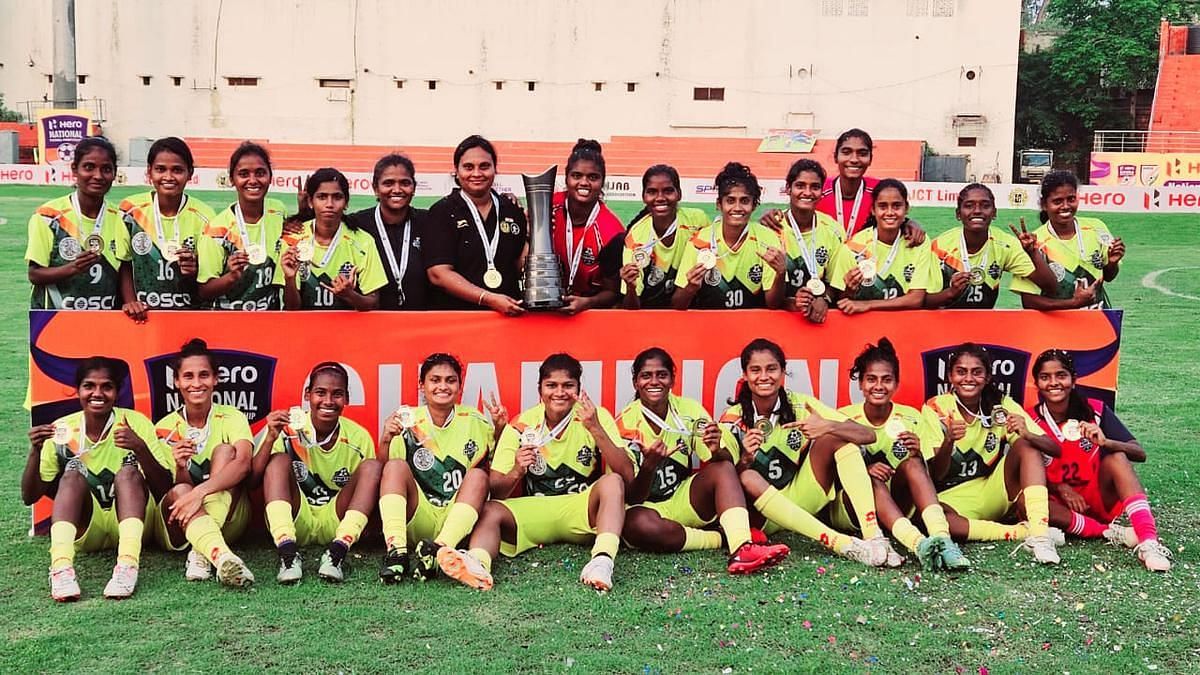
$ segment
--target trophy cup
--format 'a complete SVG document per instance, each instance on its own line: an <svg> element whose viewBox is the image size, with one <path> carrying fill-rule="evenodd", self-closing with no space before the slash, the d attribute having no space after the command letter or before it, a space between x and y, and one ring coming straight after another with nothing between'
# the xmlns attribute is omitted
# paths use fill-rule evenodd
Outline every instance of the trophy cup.
<svg viewBox="0 0 1200 675"><path fill-rule="evenodd" d="M553 166L538 176L522 175L529 214L530 246L525 266L524 305L527 310L550 310L563 307L563 294L560 263L553 249L551 234L551 204L557 166Z"/></svg>

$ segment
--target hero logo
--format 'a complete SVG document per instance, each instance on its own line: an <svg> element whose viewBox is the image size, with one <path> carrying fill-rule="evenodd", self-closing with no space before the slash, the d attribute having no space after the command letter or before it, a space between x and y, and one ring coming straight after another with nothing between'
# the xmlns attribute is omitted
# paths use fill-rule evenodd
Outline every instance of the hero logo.
<svg viewBox="0 0 1200 675"><path fill-rule="evenodd" d="M991 379L1000 388L1001 392L1011 397L1022 405L1031 353L998 345L983 345L993 361ZM926 399L949 392L948 375L950 371L949 358L959 345L953 345L922 352L922 361L924 376L924 390Z"/></svg>
<svg viewBox="0 0 1200 675"><path fill-rule="evenodd" d="M277 360L273 357L247 352L231 350L212 350L217 363L218 384L214 396L214 402L235 407L244 413L251 424L263 419L269 414L273 390L274 371ZM183 405L183 393L176 389L171 364L174 354L166 354L145 359L150 389L153 419L158 419Z"/></svg>

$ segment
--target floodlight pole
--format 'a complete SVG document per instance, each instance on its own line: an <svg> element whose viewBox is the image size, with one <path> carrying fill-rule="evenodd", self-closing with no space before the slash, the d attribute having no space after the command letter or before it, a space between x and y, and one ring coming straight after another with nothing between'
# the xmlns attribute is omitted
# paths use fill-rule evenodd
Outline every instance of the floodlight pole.
<svg viewBox="0 0 1200 675"><path fill-rule="evenodd" d="M77 89L76 45L75 34L75 0L53 0L52 10L53 32L53 102L55 107L73 109L77 107L78 94Z"/></svg>

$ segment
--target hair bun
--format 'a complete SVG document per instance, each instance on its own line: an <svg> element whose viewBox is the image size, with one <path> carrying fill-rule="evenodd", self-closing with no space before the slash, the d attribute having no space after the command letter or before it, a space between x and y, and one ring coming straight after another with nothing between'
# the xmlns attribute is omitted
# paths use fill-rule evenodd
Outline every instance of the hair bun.
<svg viewBox="0 0 1200 675"><path fill-rule="evenodd" d="M572 150L573 153L585 152L593 152L598 154L602 154L602 146L596 139L589 139L579 138L575 144Z"/></svg>

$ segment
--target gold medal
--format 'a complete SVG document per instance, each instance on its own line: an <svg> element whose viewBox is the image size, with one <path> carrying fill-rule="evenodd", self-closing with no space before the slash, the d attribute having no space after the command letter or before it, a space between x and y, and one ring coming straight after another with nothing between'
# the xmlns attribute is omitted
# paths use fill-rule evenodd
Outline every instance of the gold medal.
<svg viewBox="0 0 1200 675"><path fill-rule="evenodd" d="M774 425L769 418L762 418L755 422L754 427L762 433L764 439L770 435L774 429Z"/></svg>
<svg viewBox="0 0 1200 675"><path fill-rule="evenodd" d="M503 275L494 267L489 267L483 276L484 285L491 289L496 289L500 287L503 281Z"/></svg>
<svg viewBox="0 0 1200 675"><path fill-rule="evenodd" d="M991 415L993 425L998 426L1003 426L1006 424L1008 417L1008 413L1002 405L997 405L992 408Z"/></svg>
<svg viewBox="0 0 1200 675"><path fill-rule="evenodd" d="M884 432L890 437L894 439L898 437L907 430L906 426L900 419L892 418L884 425Z"/></svg>
<svg viewBox="0 0 1200 675"><path fill-rule="evenodd" d="M870 285L874 283L875 278L877 271L877 267L875 261L870 258L865 258L857 262L857 268L860 272L862 276L862 281L863 285Z"/></svg>
<svg viewBox="0 0 1200 675"><path fill-rule="evenodd" d="M1079 441L1082 437L1082 432L1080 422L1074 419L1072 419L1065 422L1061 428L1061 432L1064 439L1072 442Z"/></svg>
<svg viewBox="0 0 1200 675"><path fill-rule="evenodd" d="M71 436L71 430L69 425L64 422L60 421L54 423L52 441L58 445L65 445L69 443Z"/></svg>
<svg viewBox="0 0 1200 675"><path fill-rule="evenodd" d="M104 245L104 240L99 234L92 234L85 239L85 247L90 253L99 254L103 251Z"/></svg>
<svg viewBox="0 0 1200 675"><path fill-rule="evenodd" d="M290 407L288 414L290 419L288 423L292 430L297 432L307 430L310 423L309 413L302 407L298 406Z"/></svg>
<svg viewBox="0 0 1200 675"><path fill-rule="evenodd" d="M267 255L264 247L256 243L252 243L245 248L245 252L251 265L260 265L265 263L267 259Z"/></svg>
<svg viewBox="0 0 1200 675"><path fill-rule="evenodd" d="M717 263L717 257L715 253L712 249L703 249L697 252L696 262L707 270L711 270L715 268Z"/></svg>
<svg viewBox="0 0 1200 675"><path fill-rule="evenodd" d="M297 259L301 262L308 262L312 261L314 254L314 246L312 238L306 238L298 241L295 245Z"/></svg>
<svg viewBox="0 0 1200 675"><path fill-rule="evenodd" d="M969 283L972 285L981 285L984 280L984 271L980 268L977 267L969 271Z"/></svg>
<svg viewBox="0 0 1200 675"><path fill-rule="evenodd" d="M650 263L650 256L646 250L639 248L633 252L633 261L639 269L645 269Z"/></svg>
<svg viewBox="0 0 1200 675"><path fill-rule="evenodd" d="M696 436L703 436L711 420L703 419L698 419L693 424L693 434Z"/></svg>
<svg viewBox="0 0 1200 675"><path fill-rule="evenodd" d="M193 427L188 427L185 432L184 436L187 440L195 442L199 441L204 434L204 429Z"/></svg>
<svg viewBox="0 0 1200 675"><path fill-rule="evenodd" d="M415 426L415 414L412 408L406 405L402 405L396 410L395 415L401 427L407 429Z"/></svg>
<svg viewBox="0 0 1200 675"><path fill-rule="evenodd" d="M823 296L826 290L826 286L823 281L817 278L812 278L805 284L805 288L811 292L814 297Z"/></svg>

